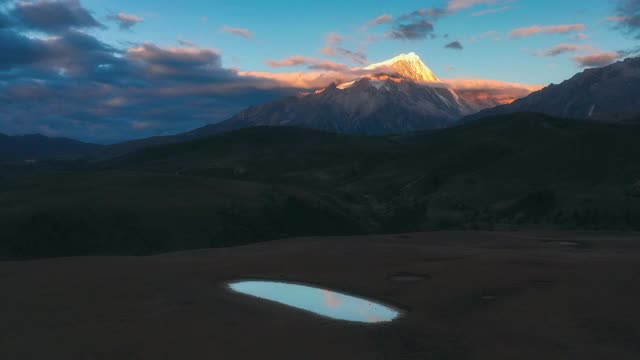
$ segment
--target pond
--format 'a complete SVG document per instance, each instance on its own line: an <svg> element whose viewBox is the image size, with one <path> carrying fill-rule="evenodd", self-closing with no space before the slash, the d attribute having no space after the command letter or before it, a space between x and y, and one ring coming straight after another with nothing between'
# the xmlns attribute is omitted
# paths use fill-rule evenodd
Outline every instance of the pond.
<svg viewBox="0 0 640 360"><path fill-rule="evenodd" d="M316 287L281 282L263 281L239 281L230 283L229 286L233 291L282 304L323 316L338 320L367 323L382 323L391 321L400 316L400 311L372 301Z"/></svg>

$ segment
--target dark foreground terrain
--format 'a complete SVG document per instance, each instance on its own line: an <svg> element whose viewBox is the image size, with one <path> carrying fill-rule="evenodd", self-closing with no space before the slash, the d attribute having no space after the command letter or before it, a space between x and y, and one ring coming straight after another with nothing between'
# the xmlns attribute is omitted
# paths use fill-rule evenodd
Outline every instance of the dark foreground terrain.
<svg viewBox="0 0 640 360"><path fill-rule="evenodd" d="M455 128L383 137L357 137L296 128L252 128L177 144L153 147L107 161L50 163L0 166L0 259L32 258L86 255L142 255L197 248L223 247L290 237L371 234L444 230L640 230L640 125L569 120L528 113L489 118Z"/></svg>
<svg viewBox="0 0 640 360"><path fill-rule="evenodd" d="M186 252L149 257L84 257L0 263L0 359L123 359L480 359L495 360L638 359L640 355L640 234L562 233L435 232L404 235L293 239L240 247ZM257 277L310 283L387 302L406 310L404 317L385 325L359 325L325 319L296 310L229 292L224 285L229 280ZM397 274L414 274L413 281L398 281Z"/></svg>

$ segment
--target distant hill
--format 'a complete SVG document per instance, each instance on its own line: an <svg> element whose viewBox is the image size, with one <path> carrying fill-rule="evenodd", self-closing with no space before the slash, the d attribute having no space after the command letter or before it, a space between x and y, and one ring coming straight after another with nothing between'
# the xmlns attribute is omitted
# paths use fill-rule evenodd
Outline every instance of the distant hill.
<svg viewBox="0 0 640 360"><path fill-rule="evenodd" d="M82 168L15 170L7 167L1 172L0 223L0 257L34 257L88 254L144 254L191 248L226 246L293 236L411 232L425 230L456 229L509 230L517 229L616 230L640 229L640 125L571 120L529 113L493 117L458 127L393 136L362 137L289 127L255 127L177 144L152 147L113 160L89 164Z"/></svg>
<svg viewBox="0 0 640 360"><path fill-rule="evenodd" d="M469 121L488 116L521 112L525 111L542 113L553 116L580 119L603 120L626 120L640 118L640 58L629 58L611 65L600 68L588 69L557 85L551 85L526 97L517 100L510 104L499 106L481 111L468 117L464 121Z"/></svg>
<svg viewBox="0 0 640 360"><path fill-rule="evenodd" d="M13 162L63 160L75 160L89 155L103 147L99 145L91 144L65 138L53 138L40 135L32 135L8 136L0 133L0 162Z"/></svg>

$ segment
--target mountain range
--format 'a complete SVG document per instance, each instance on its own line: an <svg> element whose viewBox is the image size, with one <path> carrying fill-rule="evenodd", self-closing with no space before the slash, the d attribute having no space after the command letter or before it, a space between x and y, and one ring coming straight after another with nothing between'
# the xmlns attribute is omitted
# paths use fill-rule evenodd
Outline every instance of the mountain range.
<svg viewBox="0 0 640 360"><path fill-rule="evenodd" d="M36 135L12 137L0 135L0 162L35 160L69 160L87 157L100 159L116 157L144 147L183 142L248 127L263 126L294 126L357 135L387 135L423 130L446 128L494 115L524 112L535 112L557 117L596 120L635 120L640 114L640 58L630 58L605 67L588 69L557 85L553 84L509 104L499 105L499 100L484 97L480 101L472 92L449 88L429 69L415 53L400 55L389 60L367 66L357 78L343 83L333 83L326 87L249 108L223 122L209 125L177 135L152 137L105 146L94 145L68 139L52 138Z"/></svg>
<svg viewBox="0 0 640 360"><path fill-rule="evenodd" d="M558 117L599 120L630 119L640 114L640 58L630 58L605 67L588 69L557 85L553 84L508 104L500 104L500 100L489 97L478 98L473 92L450 88L429 69L415 53L400 55L389 60L368 66L364 70L368 71L356 79L345 83L333 84L325 88L249 108L223 122L202 127L178 136L153 140L176 142L254 126L293 126L359 135L384 135L431 129L446 128L493 115L522 112L535 112Z"/></svg>

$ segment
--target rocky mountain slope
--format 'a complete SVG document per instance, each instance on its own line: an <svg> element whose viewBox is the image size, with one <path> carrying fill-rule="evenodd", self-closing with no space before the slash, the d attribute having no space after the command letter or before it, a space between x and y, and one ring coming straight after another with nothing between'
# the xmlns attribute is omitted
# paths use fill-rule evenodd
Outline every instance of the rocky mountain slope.
<svg viewBox="0 0 640 360"><path fill-rule="evenodd" d="M640 115L640 58L630 58L605 67L588 69L557 85L553 84L524 98L517 100L510 104L500 106L482 111L469 117L468 121L492 115L515 113L525 111L542 113L548 115L568 118L602 120L624 120L631 119Z"/></svg>

